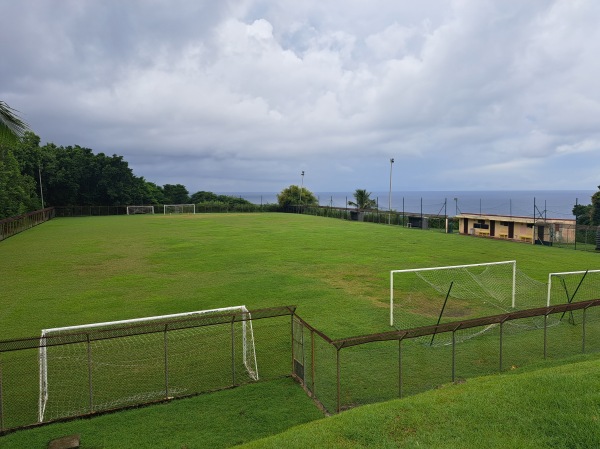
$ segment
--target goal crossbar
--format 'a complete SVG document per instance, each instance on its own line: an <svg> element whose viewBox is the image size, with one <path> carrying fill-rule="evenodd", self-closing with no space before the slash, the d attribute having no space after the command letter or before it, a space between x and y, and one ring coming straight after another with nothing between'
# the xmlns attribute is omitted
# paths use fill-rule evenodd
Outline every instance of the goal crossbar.
<svg viewBox="0 0 600 449"><path fill-rule="evenodd" d="M390 272L390 325L394 326L394 274L403 273L411 273L437 270L439 271L444 270L466 268L474 268L480 266L489 266L505 264L512 264L513 268L512 273L512 295L511 299L512 307L515 308L516 296L516 260L512 260L506 261L484 263L437 267L418 268L414 269L392 270Z"/></svg>
<svg viewBox="0 0 600 449"><path fill-rule="evenodd" d="M243 306L233 306L231 307L221 308L199 311L187 312L165 315L139 318L86 324L46 329L42 330L42 339L48 332L57 332L84 331L90 329L105 327L118 327L124 325L128 325L137 324L154 321L172 320L180 318L197 316L209 314L225 314L241 310L246 313L250 312Z"/></svg>

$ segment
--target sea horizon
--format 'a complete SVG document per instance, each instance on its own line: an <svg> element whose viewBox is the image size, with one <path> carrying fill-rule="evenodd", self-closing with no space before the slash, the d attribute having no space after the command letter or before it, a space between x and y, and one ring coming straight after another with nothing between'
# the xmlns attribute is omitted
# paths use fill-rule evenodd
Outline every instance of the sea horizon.
<svg viewBox="0 0 600 449"><path fill-rule="evenodd" d="M408 213L438 214L452 216L463 213L469 213L533 217L558 218L573 219L572 209L576 204L585 205L591 204L591 196L597 191L593 190L475 190L467 191L463 190L447 191L434 190L430 191L391 191L391 210ZM313 192L321 206L346 207L347 201L354 201L353 192ZM220 192L224 194L243 198L255 204L270 204L277 203L277 192ZM373 191L370 197L377 202L379 210L389 210L390 200L389 192Z"/></svg>

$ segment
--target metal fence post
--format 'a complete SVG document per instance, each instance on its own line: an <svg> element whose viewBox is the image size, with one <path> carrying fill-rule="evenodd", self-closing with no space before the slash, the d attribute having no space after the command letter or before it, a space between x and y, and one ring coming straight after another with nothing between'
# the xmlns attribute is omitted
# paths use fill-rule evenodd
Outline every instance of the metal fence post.
<svg viewBox="0 0 600 449"><path fill-rule="evenodd" d="M503 329L504 321L501 321L500 326L499 347L499 372L502 372L503 368Z"/></svg>
<svg viewBox="0 0 600 449"><path fill-rule="evenodd" d="M455 337L456 329L452 331L452 371L451 375L452 379L452 382L455 382L455 359L456 345L456 341Z"/></svg>
<svg viewBox="0 0 600 449"><path fill-rule="evenodd" d="M236 315L232 316L231 325L231 356L232 378L232 385L235 386L236 384L235 362L235 339L234 330L235 316Z"/></svg>
<svg viewBox="0 0 600 449"><path fill-rule="evenodd" d="M399 398L402 398L402 344L402 339L398 339L398 390Z"/></svg>
<svg viewBox="0 0 600 449"><path fill-rule="evenodd" d="M89 405L90 413L93 413L93 393L92 362L91 345L90 336L88 332L87 337L87 347L88 369L88 376L89 398Z"/></svg>
<svg viewBox="0 0 600 449"><path fill-rule="evenodd" d="M294 340L295 341L294 336L295 338L294 331L294 312L292 312L291 317L291 323L290 321L291 327L291 374L295 374L294 358L295 354L294 352L295 350Z"/></svg>
<svg viewBox="0 0 600 449"><path fill-rule="evenodd" d="M3 381L2 364L0 360L0 431L4 431L4 421L3 402Z"/></svg>
<svg viewBox="0 0 600 449"><path fill-rule="evenodd" d="M316 397L315 388L315 375L316 371L315 364L315 350L314 331L315 330L311 329L311 384L312 392Z"/></svg>
<svg viewBox="0 0 600 449"><path fill-rule="evenodd" d="M546 359L547 355L547 319L548 315L547 312L544 316L544 343L543 354L543 358Z"/></svg>
<svg viewBox="0 0 600 449"><path fill-rule="evenodd" d="M167 334L168 330L168 324L165 324L163 333L164 333L163 337L164 343L164 363L165 385L165 399L169 399L169 381L168 358L168 338Z"/></svg>
<svg viewBox="0 0 600 449"><path fill-rule="evenodd" d="M340 362L340 348L337 348L336 356L337 374L337 413L340 413L341 409L341 383Z"/></svg>
<svg viewBox="0 0 600 449"><path fill-rule="evenodd" d="M582 353L585 353L586 337L586 317L587 307L583 309L582 318Z"/></svg>

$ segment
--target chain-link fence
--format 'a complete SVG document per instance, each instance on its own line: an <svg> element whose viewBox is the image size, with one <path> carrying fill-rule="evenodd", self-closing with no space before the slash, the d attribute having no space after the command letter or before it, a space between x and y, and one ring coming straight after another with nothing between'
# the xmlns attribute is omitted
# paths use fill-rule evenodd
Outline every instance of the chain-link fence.
<svg viewBox="0 0 600 449"><path fill-rule="evenodd" d="M600 299L520 311L468 320L349 338L333 340L315 329L298 316L294 317L293 340L294 375L326 412L335 413L355 406L397 398L422 392L450 382L460 382L467 378L501 372L546 359L560 359L578 354L600 351Z"/></svg>
<svg viewBox="0 0 600 449"><path fill-rule="evenodd" d="M192 316L175 320L163 320L132 325L107 326L76 331L52 333L39 337L0 342L0 432L36 424L168 400L236 386L259 380L269 380L290 375L290 318L296 308L290 306L224 314Z"/></svg>
<svg viewBox="0 0 600 449"><path fill-rule="evenodd" d="M292 213L298 213L323 217L334 218L345 220L366 222L380 224L386 224L409 228L428 230L433 230L450 233L458 229L457 223L453 222L453 218L441 213L437 214L410 213L408 212L388 211L376 209L358 209L345 207L315 206L312 205L308 206L289 206L286 211Z"/></svg>
<svg viewBox="0 0 600 449"><path fill-rule="evenodd" d="M577 225L561 224L549 224L547 234L545 235L544 243L549 245L585 251L596 251L600 250L600 226Z"/></svg>
<svg viewBox="0 0 600 449"><path fill-rule="evenodd" d="M600 298L461 321L334 340L310 325L295 314L295 307L283 307L219 315L192 317L180 320L0 342L0 434L13 429L78 416L83 416L212 391L260 380L268 380L293 375L324 412L335 413L360 405L388 400L418 393L452 382L513 369L544 359L558 359L580 354L600 351ZM243 326L251 317L254 346L248 351L250 336ZM255 369L249 361L254 353L256 357Z"/></svg>

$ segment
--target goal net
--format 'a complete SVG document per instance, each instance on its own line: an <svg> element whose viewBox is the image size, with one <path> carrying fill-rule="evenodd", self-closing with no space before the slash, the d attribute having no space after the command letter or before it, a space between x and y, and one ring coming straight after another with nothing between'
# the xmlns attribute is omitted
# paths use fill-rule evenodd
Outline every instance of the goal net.
<svg viewBox="0 0 600 449"><path fill-rule="evenodd" d="M548 279L547 306L596 299L600 298L600 270L588 270L584 271L558 272L549 274Z"/></svg>
<svg viewBox="0 0 600 449"><path fill-rule="evenodd" d="M516 310L545 306L546 284L528 277L516 269L516 260L490 263L402 270L392 270L390 276L390 325L403 329L437 324L452 321L457 321L510 312ZM531 329L537 329L544 324L541 320L533 319L510 322L510 326ZM472 335L466 330L461 333L461 341L492 329L494 325L485 329L473 328Z"/></svg>
<svg viewBox="0 0 600 449"><path fill-rule="evenodd" d="M142 214L154 214L154 207L150 205L151 206L138 205L134 205L132 206L127 206L127 215Z"/></svg>
<svg viewBox="0 0 600 449"><path fill-rule="evenodd" d="M174 204L172 205L164 205L164 214L195 214L195 204Z"/></svg>
<svg viewBox="0 0 600 449"><path fill-rule="evenodd" d="M38 418L40 422L184 396L199 391L209 391L258 380L258 375L251 315L246 306L238 306L168 315L57 328L43 330L41 334L39 356L39 399Z"/></svg>
<svg viewBox="0 0 600 449"><path fill-rule="evenodd" d="M405 328L425 325L436 324L436 319L445 305L445 316L457 319L466 319L481 315L481 313L498 314L502 311L516 308L516 261L511 261L501 262L401 270L392 270L390 274L390 325ZM394 317L399 313L400 317Z"/></svg>

